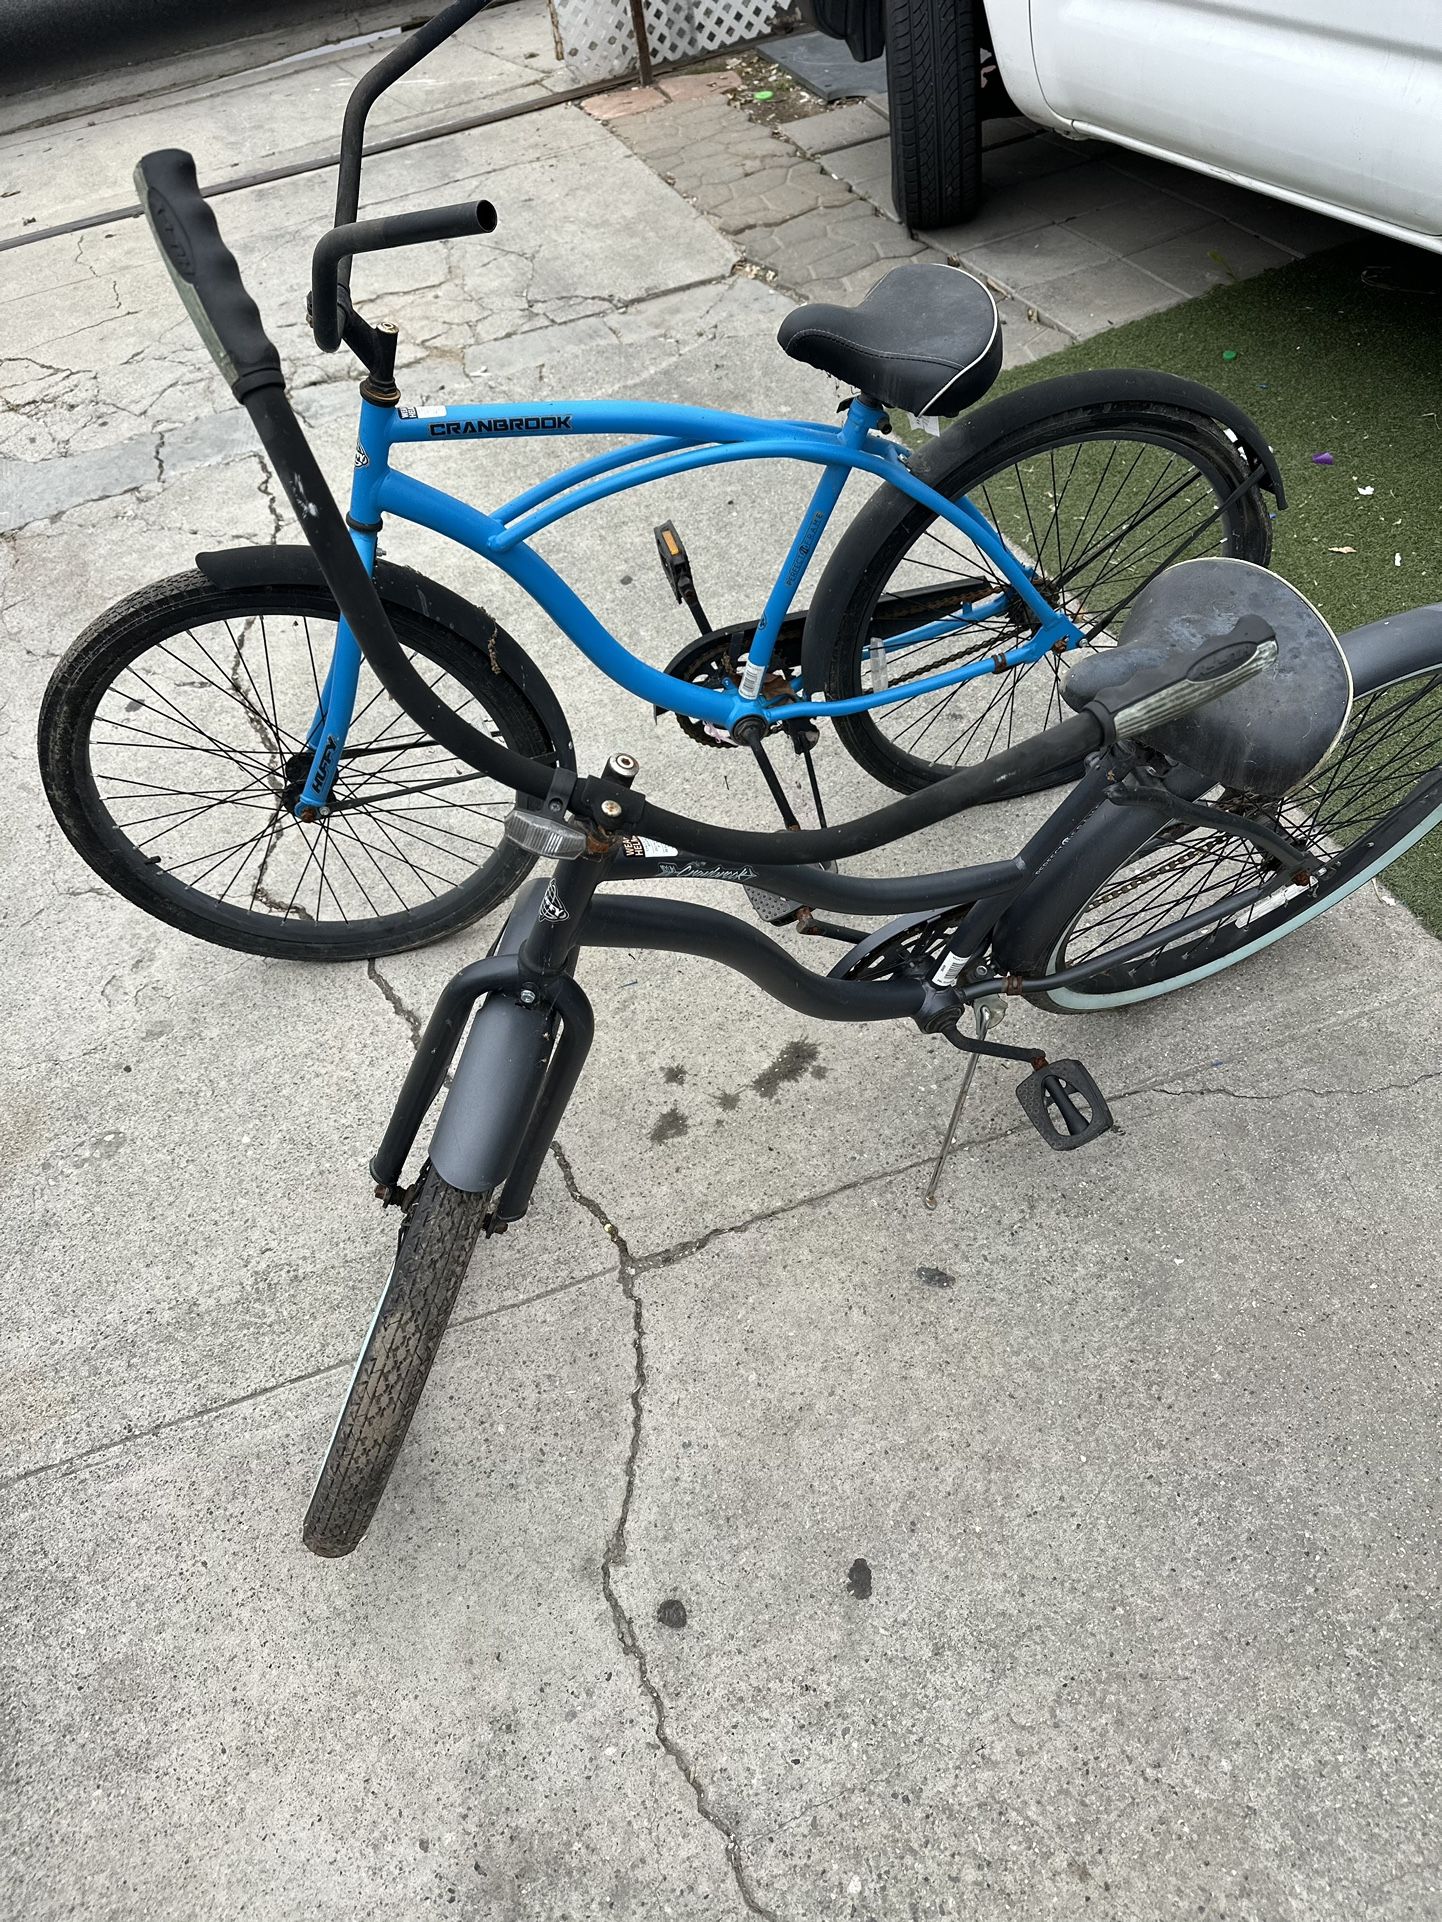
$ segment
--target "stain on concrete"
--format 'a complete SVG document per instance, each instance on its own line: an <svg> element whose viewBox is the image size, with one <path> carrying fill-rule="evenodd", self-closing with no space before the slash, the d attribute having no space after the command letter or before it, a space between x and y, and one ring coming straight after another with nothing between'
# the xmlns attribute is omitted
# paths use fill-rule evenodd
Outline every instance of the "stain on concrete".
<svg viewBox="0 0 1442 1922"><path fill-rule="evenodd" d="M679 1598L670 1597L662 1601L656 1611L656 1619L661 1625L674 1630L680 1630L686 1628L688 1617L684 1603Z"/></svg>
<svg viewBox="0 0 1442 1922"><path fill-rule="evenodd" d="M942 1268L928 1265L918 1266L915 1272L917 1279L929 1288L944 1289L954 1287L956 1278L952 1273Z"/></svg>
<svg viewBox="0 0 1442 1922"><path fill-rule="evenodd" d="M853 1598L860 1601L871 1599L873 1584L872 1572L868 1562L863 1558L858 1557L849 1568L847 1575L847 1587Z"/></svg>
<svg viewBox="0 0 1442 1922"><path fill-rule="evenodd" d="M734 1111L739 1105L740 1097L739 1093L732 1091L724 1091L716 1097L719 1106L726 1112Z"/></svg>
<svg viewBox="0 0 1442 1922"><path fill-rule="evenodd" d="M689 1125L685 1116L679 1108L674 1106L667 1110L657 1119L650 1132L650 1138L653 1143L661 1144L678 1138L687 1134Z"/></svg>
<svg viewBox="0 0 1442 1922"><path fill-rule="evenodd" d="M687 1070L683 1064L670 1064L663 1069L663 1080L669 1085L682 1085L686 1082Z"/></svg>
<svg viewBox="0 0 1442 1922"><path fill-rule="evenodd" d="M68 1157L74 1167L83 1167L93 1163L108 1161L120 1152L128 1139L122 1131L111 1129L91 1137L77 1146ZM46 1164L47 1170L52 1164L48 1158Z"/></svg>
<svg viewBox="0 0 1442 1922"><path fill-rule="evenodd" d="M813 1068L819 1057L819 1047L813 1041L793 1040L784 1046L774 1061L751 1082L752 1089L766 1099L773 1098L784 1084L800 1080L807 1070Z"/></svg>

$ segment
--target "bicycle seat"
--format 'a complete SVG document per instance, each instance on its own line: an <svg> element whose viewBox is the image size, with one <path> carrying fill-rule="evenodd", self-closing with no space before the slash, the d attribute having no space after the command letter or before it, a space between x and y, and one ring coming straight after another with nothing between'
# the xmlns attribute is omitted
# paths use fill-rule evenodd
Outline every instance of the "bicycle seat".
<svg viewBox="0 0 1442 1922"><path fill-rule="evenodd" d="M777 338L785 354L837 377L879 403L919 416L957 414L980 398L995 381L1002 367L1001 329L995 301L985 285L964 271L940 265L904 265L889 272L855 308L819 302L793 310L782 322Z"/></svg>
<svg viewBox="0 0 1442 1922"><path fill-rule="evenodd" d="M1142 668L1183 660L1208 643L1225 638L1242 615L1258 615L1272 627L1278 644L1278 660L1264 673L1176 721L1162 725L1146 739L1172 759L1227 788L1253 796L1282 797L1305 783L1325 762L1346 728L1353 697L1349 664L1329 624L1301 593L1269 570L1244 560L1209 555L1174 565L1148 584L1133 603L1122 644L1076 661L1066 676L1062 696L1076 710Z"/></svg>

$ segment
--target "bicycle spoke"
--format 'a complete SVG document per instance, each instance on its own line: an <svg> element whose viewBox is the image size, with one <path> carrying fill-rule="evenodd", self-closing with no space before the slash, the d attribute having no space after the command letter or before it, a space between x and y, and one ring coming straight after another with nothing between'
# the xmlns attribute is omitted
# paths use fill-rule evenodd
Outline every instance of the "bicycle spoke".
<svg viewBox="0 0 1442 1922"><path fill-rule="evenodd" d="M1358 839L1373 832L1442 766L1442 672L1419 676L1400 691L1384 690L1358 701L1346 737L1319 775L1300 792L1280 802L1237 794L1221 796L1217 806L1271 824L1296 845L1307 850L1310 879L1299 881L1289 867L1276 863L1246 835L1221 828L1199 828L1176 824L1162 831L1092 896L1067 932L1055 959L1063 967L1098 958L1131 942L1161 936L1190 914L1250 896L1210 926L1175 936L1120 972L1128 985L1147 975L1165 980L1236 950L1237 939L1262 918L1285 913L1289 901L1305 896L1341 862ZM1096 978L1104 993L1108 977Z"/></svg>
<svg viewBox="0 0 1442 1922"><path fill-rule="evenodd" d="M389 873L382 865L375 848L360 839L346 819L331 816L329 825L337 835L341 835L366 857L382 881L403 907L410 906ZM420 880L439 880L443 889L455 884L422 868L397 848L381 849L404 873ZM376 823L379 828L385 833L384 824ZM337 842L337 854L341 852Z"/></svg>
<svg viewBox="0 0 1442 1922"><path fill-rule="evenodd" d="M1166 563L1225 544L1225 497L1203 464L1168 441L1123 434L1090 436L1044 446L967 483L970 496L1011 555L1033 576L1042 595L1083 629L1086 640L1100 647L1115 644L1131 603ZM1019 741L1064 713L1058 661L1044 682L1031 675L1032 662L1004 672L995 683L983 676L875 711L867 724L901 755L932 766L963 765ZM994 580L1006 610L908 644L887 682L894 689L1010 652L1033 636L1038 622L993 564L969 552L945 519L922 516L876 596L905 592L908 579L930 588L951 578L960 591L979 577ZM859 686L867 686L868 662L859 662Z"/></svg>
<svg viewBox="0 0 1442 1922"><path fill-rule="evenodd" d="M447 840L460 843L462 847L489 853L496 844L473 835L466 835L437 821L423 823L421 828L417 828L406 811L378 805L372 812L372 818L386 822L399 832L410 835L422 845L440 853L453 852L459 856L461 848L447 849Z"/></svg>
<svg viewBox="0 0 1442 1922"><path fill-rule="evenodd" d="M323 615L261 609L203 616L159 634L118 666L89 726L90 771L111 824L158 878L216 905L270 920L342 925L400 917L472 885L495 859L514 798L441 747L371 680L361 685L338 768L332 807L304 829L281 799L289 761L301 752L324 687L326 631ZM416 651L411 657L426 686L497 740L507 739L481 690L460 679L443 658Z"/></svg>

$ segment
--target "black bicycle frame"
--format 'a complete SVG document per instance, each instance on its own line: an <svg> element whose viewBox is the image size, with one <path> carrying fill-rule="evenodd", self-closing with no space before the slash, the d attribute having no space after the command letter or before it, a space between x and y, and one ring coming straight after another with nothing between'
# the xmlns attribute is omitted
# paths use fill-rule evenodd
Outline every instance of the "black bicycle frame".
<svg viewBox="0 0 1442 1922"><path fill-rule="evenodd" d="M794 1012L820 1020L858 1023L910 1018L926 1033L954 1029L967 1005L990 996L1038 993L1079 983L1241 911L1275 888L1269 877L1132 943L1056 973L1027 980L992 975L977 966L1000 918L1089 814L1105 804L1123 756L1104 754L1013 860L926 875L877 880L816 869L727 866L684 855L629 854L624 836L593 836L585 856L559 862L550 879L534 878L518 897L492 956L462 969L443 990L422 1036L371 1169L383 1199L401 1201L403 1168L427 1111L440 1091L473 1009L480 1002L430 1145L430 1161L453 1188L497 1195L488 1223L492 1232L521 1217L583 1067L595 1027L590 1002L572 976L577 956L586 945L686 953L727 967ZM932 973L863 981L816 973L746 920L703 905L654 895L608 894L607 883L660 877L750 882L851 912L920 912L970 904L949 943L953 965ZM987 1050L1045 1062L1039 1053L989 1045Z"/></svg>

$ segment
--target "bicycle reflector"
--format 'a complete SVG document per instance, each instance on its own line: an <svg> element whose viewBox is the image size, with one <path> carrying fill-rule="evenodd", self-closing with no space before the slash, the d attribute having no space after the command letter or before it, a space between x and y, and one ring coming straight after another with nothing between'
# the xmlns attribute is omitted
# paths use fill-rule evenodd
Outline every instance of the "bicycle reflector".
<svg viewBox="0 0 1442 1922"><path fill-rule="evenodd" d="M569 821L536 811L516 808L505 819L504 830L506 838L531 853L545 858L574 859L585 853L588 838L584 830Z"/></svg>

